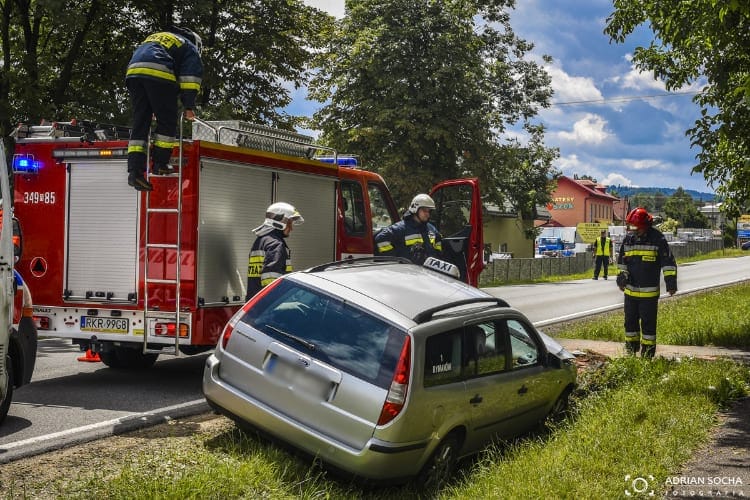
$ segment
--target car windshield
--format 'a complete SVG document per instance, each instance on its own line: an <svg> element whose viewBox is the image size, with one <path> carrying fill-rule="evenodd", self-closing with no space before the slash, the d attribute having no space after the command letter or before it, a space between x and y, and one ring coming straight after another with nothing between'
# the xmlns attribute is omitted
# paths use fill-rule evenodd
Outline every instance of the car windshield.
<svg viewBox="0 0 750 500"><path fill-rule="evenodd" d="M389 387L406 333L377 317L340 299L301 285L290 280L284 280L260 300L242 318L243 322L250 325L282 343L290 345L322 361L384 388Z"/></svg>

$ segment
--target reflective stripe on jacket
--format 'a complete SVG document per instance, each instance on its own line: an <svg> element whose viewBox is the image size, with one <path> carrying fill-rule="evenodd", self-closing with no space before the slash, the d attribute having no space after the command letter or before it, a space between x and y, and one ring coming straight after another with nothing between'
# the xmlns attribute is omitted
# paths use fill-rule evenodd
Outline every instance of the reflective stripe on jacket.
<svg viewBox="0 0 750 500"><path fill-rule="evenodd" d="M200 89L202 80L203 66L197 48L183 36L167 32L159 32L148 36L144 42L136 48L130 61L126 73L126 78L146 78L172 82L179 87L181 94L181 100L185 109L194 109L196 97Z"/></svg>
<svg viewBox="0 0 750 500"><path fill-rule="evenodd" d="M426 258L430 256L440 258L442 251L442 237L432 223L419 223L415 216L407 215L404 219L381 230L375 237L375 241L377 253L381 255L397 256L406 258L417 264L422 264Z"/></svg>
<svg viewBox="0 0 750 500"><path fill-rule="evenodd" d="M283 236L283 231L277 229L268 234L256 238L249 255L248 268L248 282L246 299L250 298L263 288L282 275L292 271L291 253Z"/></svg>
<svg viewBox="0 0 750 500"><path fill-rule="evenodd" d="M660 291L659 275L663 273L666 290L677 290L677 268L675 259L667 242L662 233L651 226L642 236L635 233L629 233L622 242L618 256L618 269L629 271L629 282L626 286L624 293L635 298L658 298Z"/></svg>

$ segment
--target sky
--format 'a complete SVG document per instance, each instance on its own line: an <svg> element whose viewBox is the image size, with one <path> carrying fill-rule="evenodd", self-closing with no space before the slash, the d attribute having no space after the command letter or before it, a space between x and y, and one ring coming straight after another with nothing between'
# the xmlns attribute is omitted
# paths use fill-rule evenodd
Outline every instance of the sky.
<svg viewBox="0 0 750 500"><path fill-rule="evenodd" d="M552 106L540 112L538 118L546 127L546 146L559 148L560 154L554 165L566 176L591 176L602 184L641 187L685 188L707 193L715 191L700 174L691 174L697 152L684 132L700 117L700 109L691 99L700 88L699 82L671 94L666 91L663 83L654 79L651 73L639 72L630 61L635 47L648 45L652 38L651 32L643 27L622 44L611 43L603 32L607 16L613 11L612 0L517 0L516 7L511 13L511 25L517 35L536 45L529 58L542 63L542 55L552 56L553 62L545 67L552 79ZM320 104L304 100L305 93L303 89L294 94L295 100L288 109L291 114L311 115ZM303 0L308 4L341 18L344 13L344 0Z"/></svg>

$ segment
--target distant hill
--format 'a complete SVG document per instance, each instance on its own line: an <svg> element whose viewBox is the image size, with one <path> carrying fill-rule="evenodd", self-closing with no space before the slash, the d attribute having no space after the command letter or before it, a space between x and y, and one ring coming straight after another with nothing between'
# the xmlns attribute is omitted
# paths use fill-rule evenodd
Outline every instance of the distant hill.
<svg viewBox="0 0 750 500"><path fill-rule="evenodd" d="M668 197L673 195L676 190L675 188L645 187L638 187L615 185L607 186L607 192L616 192L619 197L627 197L629 198L638 193L654 194L660 192ZM700 201L713 201L716 197L715 193L701 192L684 188L682 189L695 200Z"/></svg>

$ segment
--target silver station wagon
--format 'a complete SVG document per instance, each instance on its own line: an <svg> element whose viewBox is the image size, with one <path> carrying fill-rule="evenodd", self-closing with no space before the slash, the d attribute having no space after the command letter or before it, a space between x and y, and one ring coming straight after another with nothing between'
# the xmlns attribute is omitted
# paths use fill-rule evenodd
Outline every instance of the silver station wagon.
<svg viewBox="0 0 750 500"><path fill-rule="evenodd" d="M365 479L400 481L416 478L424 487L438 487L451 475L459 457L479 451L492 440L515 437L538 426L550 415L564 410L577 377L571 355L552 339L538 332L523 314L508 306L506 302L446 275L402 260L375 258L338 262L282 276L253 297L227 324L214 352L207 360L202 389L209 404L217 411L321 459L327 465Z"/></svg>

